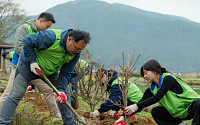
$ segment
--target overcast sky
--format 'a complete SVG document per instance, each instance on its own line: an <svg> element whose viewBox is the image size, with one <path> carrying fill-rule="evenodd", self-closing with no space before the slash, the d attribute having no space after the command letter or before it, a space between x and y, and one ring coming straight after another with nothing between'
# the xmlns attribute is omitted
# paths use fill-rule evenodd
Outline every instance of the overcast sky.
<svg viewBox="0 0 200 125"><path fill-rule="evenodd" d="M110 3L119 3L132 6L138 8L149 11L156 12L164 14L168 14L175 15L179 16L184 17L193 21L198 22L200 23L200 0L100 0ZM74 1L72 0L12 0L12 1L20 4L20 8L26 10L27 14L30 15L37 15L44 11L58 4L60 4L65 3L69 1Z"/></svg>

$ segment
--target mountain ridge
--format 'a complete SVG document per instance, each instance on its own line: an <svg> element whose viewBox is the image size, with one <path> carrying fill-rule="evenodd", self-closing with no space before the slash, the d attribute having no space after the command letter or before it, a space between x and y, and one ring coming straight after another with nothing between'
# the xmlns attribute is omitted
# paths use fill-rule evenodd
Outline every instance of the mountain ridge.
<svg viewBox="0 0 200 125"><path fill-rule="evenodd" d="M51 28L65 29L72 28L77 29L81 29L90 32L92 38L91 43L86 47L90 52L92 56L92 60L98 62L98 57L101 56L103 65L107 65L111 56L113 58L110 67L114 66L115 60L119 55L118 64L122 64L122 60L121 53L124 52L127 58L127 54L132 54L134 46L136 46L136 52L135 56L141 55L136 65L137 71L148 59L155 59L159 61L163 67L172 71L177 72L199 72L200 70L199 64L200 60L198 57L200 56L198 45L198 41L200 41L200 23L194 22L188 19L182 17L171 15L161 14L144 10L139 9L128 5L116 4L110 4L102 1L88 0L76 0L55 6L47 10L47 12L51 12L55 16L56 22Z"/></svg>

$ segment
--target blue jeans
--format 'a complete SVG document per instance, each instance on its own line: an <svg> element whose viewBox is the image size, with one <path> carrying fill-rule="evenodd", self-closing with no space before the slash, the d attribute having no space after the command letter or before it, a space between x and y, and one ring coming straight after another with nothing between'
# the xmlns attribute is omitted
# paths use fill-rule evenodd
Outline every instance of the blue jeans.
<svg viewBox="0 0 200 125"><path fill-rule="evenodd" d="M31 80L38 78L38 76L34 75L23 63L19 62L18 65L16 72L14 81L12 90L11 91L9 95L6 99L3 105L0 116L0 125L8 125L11 121L13 117L15 111L18 104L23 97L26 91L26 89ZM71 111L65 104L60 104L59 102L59 107L61 112L62 118L64 122L64 125L73 125L77 123L74 120L73 115ZM51 82L52 78L54 82L54 77L50 76L48 77ZM67 100L70 104L70 98L68 97L68 100ZM68 94L66 95L68 96L70 95ZM55 77L56 79L56 76Z"/></svg>
<svg viewBox="0 0 200 125"><path fill-rule="evenodd" d="M63 104L59 102L58 101L58 105L61 112L62 117L64 124L65 125L76 125L77 124L74 120L73 115L71 111L66 105L67 104ZM70 86L68 85L65 92L66 92L67 97L67 101L71 106L70 93Z"/></svg>

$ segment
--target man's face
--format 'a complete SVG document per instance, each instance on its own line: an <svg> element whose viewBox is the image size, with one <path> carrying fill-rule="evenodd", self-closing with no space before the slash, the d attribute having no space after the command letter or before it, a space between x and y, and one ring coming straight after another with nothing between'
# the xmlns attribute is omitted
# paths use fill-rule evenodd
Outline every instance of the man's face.
<svg viewBox="0 0 200 125"><path fill-rule="evenodd" d="M87 44L83 41L85 40L81 40L76 43L72 38L73 37L69 37L67 38L67 42L66 46L69 53L72 54L80 53L80 51L84 49L86 46Z"/></svg>
<svg viewBox="0 0 200 125"><path fill-rule="evenodd" d="M38 32L39 31L47 30L50 26L51 28L52 22L53 21L46 21L43 19L39 19L39 24L37 28Z"/></svg>

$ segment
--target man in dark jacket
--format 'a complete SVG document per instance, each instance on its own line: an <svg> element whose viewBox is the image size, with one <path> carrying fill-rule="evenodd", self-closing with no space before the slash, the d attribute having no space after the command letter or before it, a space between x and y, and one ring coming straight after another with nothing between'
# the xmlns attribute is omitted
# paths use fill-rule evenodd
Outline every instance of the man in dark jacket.
<svg viewBox="0 0 200 125"><path fill-rule="evenodd" d="M0 111L1 111L3 104L5 101L5 100L11 91L11 90L13 86L13 81L14 79L19 56L23 48L23 38L28 35L36 33L40 31L47 30L53 23L57 23L56 22L53 15L50 13L46 12L42 12L38 17L37 20L33 19L31 19L27 21L23 24L19 26L16 30L15 35L14 50L12 56L11 71L8 83L3 93L0 97ZM61 118L61 114L57 105L55 97L53 93L53 89L48 86L43 80L39 79L34 79L36 80L31 81L30 85L34 85L44 96L45 102L46 100L47 107L50 113L50 115L54 117L53 120L54 121L63 119Z"/></svg>
<svg viewBox="0 0 200 125"><path fill-rule="evenodd" d="M25 92L29 82L34 79L38 79L41 71L51 80L49 81L55 81L56 78L58 81L53 83L58 90L60 91L60 95L55 97L60 100L58 104L62 115L62 118L65 125L73 125L78 124L74 121L72 112L68 108L65 103L66 101L70 101L70 97L66 97L65 92L66 86L69 82L70 76L80 56L80 52L86 47L90 40L90 36L88 32L77 30L63 30L65 31L59 30L54 29L50 30L41 31L37 33L26 36L23 41L23 45L24 47L20 55L20 60L17 67L13 86L12 91L6 99L3 106L0 116L0 124L9 124L11 121L16 108L19 102L22 98ZM59 76L55 74L60 70Z"/></svg>

